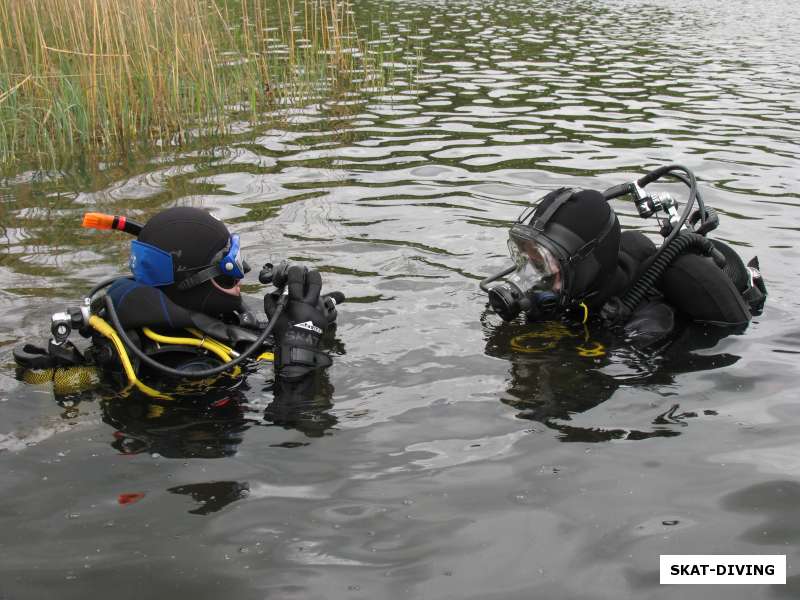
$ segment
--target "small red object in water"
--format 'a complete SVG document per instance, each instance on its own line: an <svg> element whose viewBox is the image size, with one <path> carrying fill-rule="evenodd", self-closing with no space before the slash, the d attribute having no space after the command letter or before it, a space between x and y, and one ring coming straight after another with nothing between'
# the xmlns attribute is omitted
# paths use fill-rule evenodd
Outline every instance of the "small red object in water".
<svg viewBox="0 0 800 600"><path fill-rule="evenodd" d="M216 408L218 408L224 406L230 402L230 398L226 397L216 401L211 404L211 407Z"/></svg>
<svg viewBox="0 0 800 600"><path fill-rule="evenodd" d="M123 505L131 504L136 502L144 498L145 494L143 493L123 493L118 495L118 504Z"/></svg>

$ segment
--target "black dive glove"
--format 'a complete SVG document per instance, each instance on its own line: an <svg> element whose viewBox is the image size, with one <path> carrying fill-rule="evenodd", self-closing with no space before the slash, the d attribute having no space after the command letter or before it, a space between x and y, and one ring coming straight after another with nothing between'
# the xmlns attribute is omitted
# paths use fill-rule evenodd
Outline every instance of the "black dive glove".
<svg viewBox="0 0 800 600"><path fill-rule="evenodd" d="M320 272L297 265L288 268L286 288L283 293L288 293L288 301L274 328L275 343L275 365L276 375L281 379L289 381L299 380L315 369L329 366L331 361L327 354L319 350L320 339L325 330L336 319L336 313L328 308L329 303L320 297L322 282ZM281 293L275 293L264 296L264 306L267 316L271 318L275 311Z"/></svg>

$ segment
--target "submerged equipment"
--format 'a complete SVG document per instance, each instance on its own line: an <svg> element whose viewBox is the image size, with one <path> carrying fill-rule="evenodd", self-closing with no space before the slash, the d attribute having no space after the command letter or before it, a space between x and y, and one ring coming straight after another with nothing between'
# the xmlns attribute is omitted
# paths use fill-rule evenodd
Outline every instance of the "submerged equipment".
<svg viewBox="0 0 800 600"><path fill-rule="evenodd" d="M623 324L658 285L668 301L689 314L694 320L724 325L743 325L762 309L767 294L755 257L746 267L732 248L717 240L705 237L719 225L719 217L713 209L706 207L692 172L684 166L672 164L651 171L638 180L612 187L603 192L562 188L545 196L538 204L524 210L509 232L509 248L514 264L482 280L479 287L488 294L491 308L506 321L513 320L521 312L534 319L546 318L559 309L581 308L585 322L589 306L601 308L603 318L612 324ZM645 260L645 266L620 297L613 296L610 283L615 267L609 260L612 254L615 262L620 248L620 228L616 217L607 200L630 194L641 218L656 217L664 242ZM643 188L665 176L673 177L690 188L682 212L678 212L679 204L669 194L648 192ZM637 234L648 244L653 245L643 235ZM506 278L493 286L488 285Z"/></svg>

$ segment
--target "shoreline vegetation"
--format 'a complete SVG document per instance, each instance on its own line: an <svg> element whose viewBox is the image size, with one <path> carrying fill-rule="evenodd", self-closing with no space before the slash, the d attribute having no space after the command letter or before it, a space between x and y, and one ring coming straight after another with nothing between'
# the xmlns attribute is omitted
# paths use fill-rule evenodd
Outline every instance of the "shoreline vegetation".
<svg viewBox="0 0 800 600"><path fill-rule="evenodd" d="M350 0L0 0L0 168L23 161L54 164L78 155L124 155L139 147L177 146L200 136L227 134L234 123L264 124L284 109L349 95L379 84L383 76L380 53L367 52L367 42L359 38Z"/></svg>

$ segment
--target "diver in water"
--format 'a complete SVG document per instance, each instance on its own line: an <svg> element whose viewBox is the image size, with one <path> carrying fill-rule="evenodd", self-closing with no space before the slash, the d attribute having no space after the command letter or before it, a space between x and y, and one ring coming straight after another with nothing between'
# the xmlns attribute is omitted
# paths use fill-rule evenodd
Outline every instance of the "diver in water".
<svg viewBox="0 0 800 600"><path fill-rule="evenodd" d="M671 164L633 182L602 191L561 188L546 195L535 205L526 209L509 230L508 248L515 264L481 281L481 289L488 293L490 308L506 322L499 325L483 314L487 354L510 361L510 385L500 400L518 410L517 417L536 421L559 432L560 440L585 442L678 435L674 426L699 415L694 411L681 412L678 403L663 411L643 430L577 426L572 418L608 400L623 385L671 385L676 374L729 366L738 360L737 355L693 352L713 347L726 334L742 331L763 307L767 293L755 258L746 266L729 245L706 237L718 224L716 213L705 205L692 174L686 168ZM641 217L657 217L663 242L659 247L639 230L621 231L619 220L607 200L624 195L632 196ZM668 174L689 185L689 198L681 213L671 196L646 192L643 187Z"/></svg>
<svg viewBox="0 0 800 600"><path fill-rule="evenodd" d="M644 348L668 340L679 324L685 320L741 331L761 309L767 295L755 257L746 267L736 252L727 244L706 237L719 223L716 212L705 206L691 171L678 165L669 165L649 173L637 181L602 191L561 188L546 195L535 205L525 210L510 229L508 245L514 265L481 281L481 289L488 293L491 308L508 322L523 312L529 322L565 319L620 330L637 345ZM621 231L619 220L607 200L624 195L632 195L641 217L657 217L664 240L659 248L639 230ZM667 174L678 179L690 187L689 198L681 214L670 195L645 192L644 187ZM505 282L488 286L505 277Z"/></svg>
<svg viewBox="0 0 800 600"><path fill-rule="evenodd" d="M259 277L261 283L272 283L277 289L263 298L267 322L258 318L241 296L240 281L250 269L242 254L238 234L231 234L223 223L204 210L187 207L166 208L142 225L121 217L91 213L84 217L84 227L121 230L137 237L131 244L130 268L133 276L112 278L92 288L82 306L53 315L51 329L53 336L45 349L28 343L13 350L23 380L35 382L51 379L57 387L73 393L102 380L126 384L157 400L183 393L188 397L204 396L211 382L223 389L242 376L241 366L261 360L275 362L274 402L265 411L268 420L284 426L305 422L305 414L315 415L313 420L330 426L332 417L319 418L317 387L332 388L319 373L332 362L322 347L323 335L335 328L338 304L345 298L341 293L321 294L322 280L319 272L293 263L266 264ZM77 331L91 343L81 350L69 338L72 331ZM326 427L308 427L309 435L320 435ZM329 397L322 401L322 412L330 406ZM150 407L141 414L164 413ZM200 380L199 387L184 384Z"/></svg>

